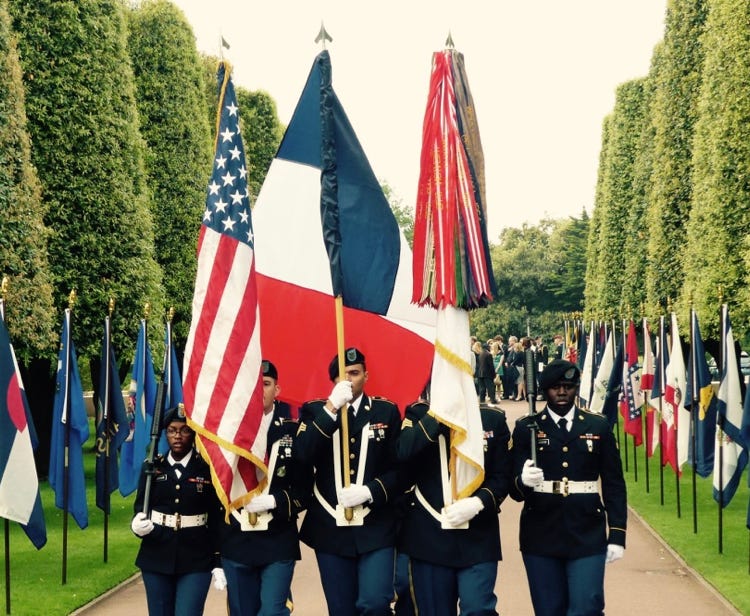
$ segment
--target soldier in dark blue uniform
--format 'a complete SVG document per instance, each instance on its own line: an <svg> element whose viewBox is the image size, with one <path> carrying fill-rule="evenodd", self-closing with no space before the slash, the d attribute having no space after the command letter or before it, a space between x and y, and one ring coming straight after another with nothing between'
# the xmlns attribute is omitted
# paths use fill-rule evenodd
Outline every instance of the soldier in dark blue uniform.
<svg viewBox="0 0 750 616"><path fill-rule="evenodd" d="M449 428L432 416L427 401L420 401L407 407L398 446L399 459L415 484L402 525L399 540L399 551L409 555L412 581L417 613L435 616L455 616L459 604L461 614L496 614L497 597L494 592L501 549L498 515L501 503L508 494L511 468L510 448L510 434L503 411L488 405L479 406L484 434L484 481L471 495L450 503L451 494L449 469L450 449Z"/></svg>
<svg viewBox="0 0 750 616"><path fill-rule="evenodd" d="M231 512L230 525L222 524L221 541L222 564L227 581L229 611L230 615L247 616L262 614L266 616L289 615L292 608L290 590L295 563L301 557L297 529L297 516L303 506L300 491L300 474L295 471L293 456L294 440L299 423L292 417L289 405L275 399L279 392L277 368L269 361L263 359L262 367L264 414L253 449L259 448L260 457L265 457L269 480L262 492L253 498L243 509Z"/></svg>
<svg viewBox="0 0 750 616"><path fill-rule="evenodd" d="M316 400L305 403L301 409L296 451L303 466L314 471L310 496L299 537L315 551L329 614L336 616L353 616L357 614L391 615L390 605L394 595L394 564L397 516L394 501L402 494L404 487L396 457L396 447L401 421L397 406L388 400L368 396L363 390L368 376L364 356L356 347L345 350L345 376L339 379L338 358L334 357L329 367L329 376L335 385L327 400ZM344 459L339 412L348 404L348 437L349 487L343 475ZM347 519L347 507L352 515Z"/></svg>
<svg viewBox="0 0 750 616"><path fill-rule="evenodd" d="M514 453L514 481L510 496L524 503L520 521L520 544L536 616L557 616L561 614L601 615L604 608L604 565L622 557L624 552L627 514L626 490L619 453L611 427L604 416L587 412L576 407L574 402L580 380L580 372L574 364L566 360L554 360L543 370L540 385L546 396L547 404L544 411L518 419L513 433Z"/></svg>
<svg viewBox="0 0 750 616"><path fill-rule="evenodd" d="M141 569L147 596L148 611L151 616L198 616L202 614L212 575L212 570L217 569L218 585L222 580L218 550L219 503L212 484L209 466L193 448L195 433L187 426L184 408L181 404L165 412L164 424L170 451L164 456L159 456L154 460L149 502L144 512L144 494L149 463L144 465L134 506L136 514L131 523L131 530L142 539L135 564Z"/></svg>

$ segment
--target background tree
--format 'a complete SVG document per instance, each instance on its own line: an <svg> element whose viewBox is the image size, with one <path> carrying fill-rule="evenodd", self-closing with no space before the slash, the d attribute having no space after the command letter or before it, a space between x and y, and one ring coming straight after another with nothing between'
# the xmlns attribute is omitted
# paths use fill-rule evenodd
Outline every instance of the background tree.
<svg viewBox="0 0 750 616"><path fill-rule="evenodd" d="M404 203L402 198L396 195L390 185L386 182L382 182L381 186L399 227L403 233L406 240L410 248L413 248L414 220L414 208Z"/></svg>
<svg viewBox="0 0 750 616"><path fill-rule="evenodd" d="M647 283L647 304L653 316L661 312L656 307L665 305L667 298L676 299L683 282L682 246L685 240L685 226L689 216L692 196L693 135L697 112L696 104L701 85L704 49L701 38L707 11L707 2L703 0L672 0L668 5L665 21L665 34L662 49L655 55L652 70L656 80L653 96L652 113L655 131L654 140L653 165L646 225L649 231Z"/></svg>
<svg viewBox="0 0 750 616"><path fill-rule="evenodd" d="M183 13L170 2L163 0L147 0L129 12L128 48L132 63L136 87L136 99L140 121L140 131L146 143L145 164L148 184L152 195L151 213L154 224L155 254L164 274L163 286L167 305L175 308L173 327L175 347L182 351L188 335L196 267L196 244L205 203L207 183L212 166L213 145L210 126L205 114L206 102L202 64L195 47L193 31ZM153 314L152 318L158 323L163 315Z"/></svg>
<svg viewBox="0 0 750 616"><path fill-rule="evenodd" d="M99 352L103 319L111 296L116 299L116 313L113 322L113 342L120 357L131 355L137 321L147 300L154 305L154 314L163 314L160 268L154 259L154 234L144 171L144 145L139 133L133 76L127 51L123 6L119 0L41 0L32 3L12 0L10 6L14 30L18 36L26 93L26 107L32 141L32 159L38 171L47 208L45 223L55 231L49 243L49 259L54 278L54 300L59 309L65 307L72 288L78 292L74 323L74 336L80 353L91 358Z"/></svg>

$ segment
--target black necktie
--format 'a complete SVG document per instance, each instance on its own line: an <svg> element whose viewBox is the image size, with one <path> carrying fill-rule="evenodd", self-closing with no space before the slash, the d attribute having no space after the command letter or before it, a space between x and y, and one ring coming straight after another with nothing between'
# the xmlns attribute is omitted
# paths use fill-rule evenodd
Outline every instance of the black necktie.
<svg viewBox="0 0 750 616"><path fill-rule="evenodd" d="M564 417L559 419L557 423L561 430L561 432L564 436L568 435L567 421Z"/></svg>

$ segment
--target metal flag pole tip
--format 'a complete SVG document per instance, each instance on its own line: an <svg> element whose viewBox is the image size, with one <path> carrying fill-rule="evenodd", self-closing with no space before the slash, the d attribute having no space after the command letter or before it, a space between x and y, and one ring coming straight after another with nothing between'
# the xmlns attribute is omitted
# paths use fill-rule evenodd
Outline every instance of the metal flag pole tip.
<svg viewBox="0 0 750 616"><path fill-rule="evenodd" d="M322 20L319 32L314 40L315 44L322 41L322 49L326 50L326 41L332 42L332 38L325 29L323 21Z"/></svg>
<svg viewBox="0 0 750 616"><path fill-rule="evenodd" d="M450 30L449 30L447 38L445 42L445 47L451 49L455 49L455 45Z"/></svg>

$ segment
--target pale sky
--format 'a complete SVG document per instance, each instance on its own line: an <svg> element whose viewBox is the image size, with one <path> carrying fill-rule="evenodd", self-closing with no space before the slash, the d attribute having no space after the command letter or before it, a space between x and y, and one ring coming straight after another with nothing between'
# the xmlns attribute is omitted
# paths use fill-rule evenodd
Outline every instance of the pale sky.
<svg viewBox="0 0 750 616"><path fill-rule="evenodd" d="M613 109L617 85L648 73L654 47L663 37L667 0L380 0L365 2L356 0L173 0L192 24L199 50L218 55L221 35L232 45L223 55L234 67L234 83L251 90L263 89L276 100L280 122L288 124L320 45L314 42L322 21L334 40L326 45L331 55L333 85L379 181L388 183L404 204L413 206L417 191L422 125L428 91L432 53L443 49L449 31L458 51L463 52L485 157L489 240L494 242L503 228L537 223L545 216L556 218L592 212L603 120Z"/></svg>

